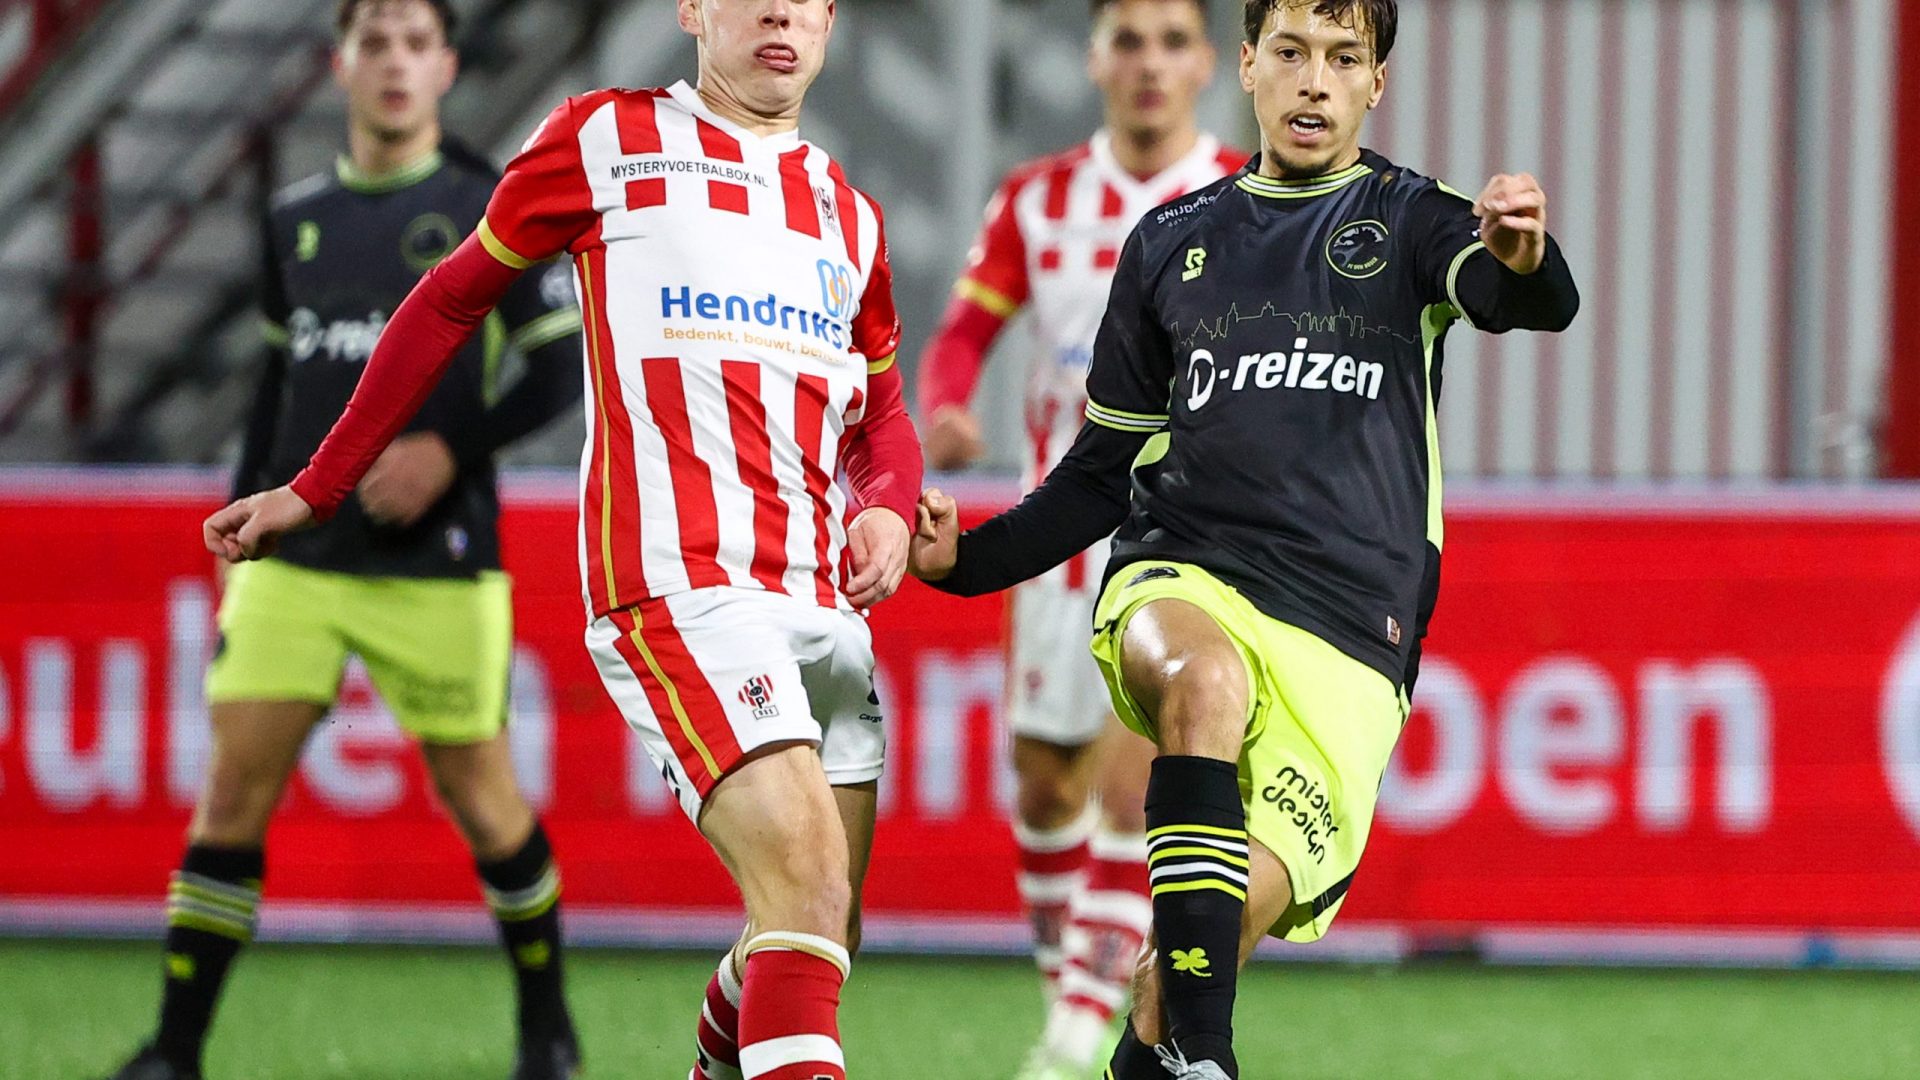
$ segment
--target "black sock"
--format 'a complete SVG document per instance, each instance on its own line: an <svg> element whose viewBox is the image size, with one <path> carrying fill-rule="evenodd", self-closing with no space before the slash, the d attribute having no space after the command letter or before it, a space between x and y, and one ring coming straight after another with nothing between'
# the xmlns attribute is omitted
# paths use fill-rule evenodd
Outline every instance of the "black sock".
<svg viewBox="0 0 1920 1080"><path fill-rule="evenodd" d="M1232 1076L1238 1075L1231 1048L1239 946L1248 877L1248 853L1245 816L1234 762L1191 756L1162 756L1153 763L1146 802L1154 927L1157 939L1157 967L1171 1044L1190 1060L1214 1060Z"/></svg>
<svg viewBox="0 0 1920 1080"><path fill-rule="evenodd" d="M571 1029L562 991L562 947L560 923L560 879L545 832L538 822L521 850L501 860L477 864L486 898L492 908L517 978L521 1037L549 1038Z"/></svg>
<svg viewBox="0 0 1920 1080"><path fill-rule="evenodd" d="M1165 1080L1167 1073L1153 1049L1140 1038L1129 1018L1102 1080Z"/></svg>
<svg viewBox="0 0 1920 1080"><path fill-rule="evenodd" d="M253 935L264 867L263 851L257 848L227 848L191 844L171 880L167 906L168 929L165 940L165 983L155 1050L177 1068L197 1072L212 1015L232 960Z"/></svg>

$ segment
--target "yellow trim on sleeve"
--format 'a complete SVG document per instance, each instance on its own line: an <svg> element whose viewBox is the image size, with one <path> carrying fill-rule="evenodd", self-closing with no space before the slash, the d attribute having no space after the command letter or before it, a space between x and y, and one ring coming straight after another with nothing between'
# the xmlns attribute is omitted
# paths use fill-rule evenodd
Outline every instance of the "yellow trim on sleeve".
<svg viewBox="0 0 1920 1080"><path fill-rule="evenodd" d="M970 278L961 278L954 288L955 294L979 306L1000 319L1009 319L1019 311L1022 305L1004 294Z"/></svg>
<svg viewBox="0 0 1920 1080"><path fill-rule="evenodd" d="M1486 244L1481 241L1475 241L1457 254L1449 267L1446 282L1446 287L1449 301L1452 307L1469 328L1478 329L1460 301L1457 292L1457 278L1466 260L1476 252L1486 250Z"/></svg>
<svg viewBox="0 0 1920 1080"><path fill-rule="evenodd" d="M516 253L497 237L488 221L483 217L477 229L477 234L484 248L500 262L516 270L525 270L534 265L534 261Z"/></svg>
<svg viewBox="0 0 1920 1080"><path fill-rule="evenodd" d="M1085 409L1085 415L1088 420L1099 425L1126 432L1152 434L1166 427L1170 419L1167 415L1138 414L1110 408L1089 400Z"/></svg>
<svg viewBox="0 0 1920 1080"><path fill-rule="evenodd" d="M897 353L891 353L879 361L870 361L867 365L867 374L871 376L883 373L895 365L897 358Z"/></svg>
<svg viewBox="0 0 1920 1080"><path fill-rule="evenodd" d="M270 319L262 318L261 323L261 330L263 339L268 346L276 348L284 348L290 344L290 332L287 327Z"/></svg>

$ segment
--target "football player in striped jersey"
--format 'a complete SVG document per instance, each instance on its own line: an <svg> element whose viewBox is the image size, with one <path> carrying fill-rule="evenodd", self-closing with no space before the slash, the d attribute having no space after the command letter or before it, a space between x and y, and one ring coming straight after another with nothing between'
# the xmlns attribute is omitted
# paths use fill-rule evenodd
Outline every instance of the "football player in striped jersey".
<svg viewBox="0 0 1920 1080"><path fill-rule="evenodd" d="M488 309L530 265L563 252L572 256L587 329L590 399L582 478L581 566L590 650L609 693L744 894L748 927L712 977L699 1020L695 1080L846 1077L837 1026L838 998L859 938L859 892L869 855L885 739L865 610L893 593L903 574L922 473L919 441L906 414L895 356L900 336L880 209L824 150L800 137L797 120L806 91L822 69L836 13L834 0L678 0L678 25L698 41L696 84L587 93L557 107L508 168L476 233L423 280L389 322L346 413L292 484L238 501L206 522L207 546L235 562L258 557L284 535L332 514L425 396Z"/></svg>

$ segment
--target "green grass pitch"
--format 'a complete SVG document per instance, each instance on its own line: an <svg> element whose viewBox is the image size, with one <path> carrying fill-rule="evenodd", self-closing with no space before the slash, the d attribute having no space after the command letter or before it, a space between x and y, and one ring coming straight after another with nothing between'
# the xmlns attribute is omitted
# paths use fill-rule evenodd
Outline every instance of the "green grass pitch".
<svg viewBox="0 0 1920 1080"><path fill-rule="evenodd" d="M1237 1029L1246 1080L1664 1078L1692 1080L1871 1080L1920 1076L1920 979L1910 974L1816 972L1776 973L1538 970L1449 965L1367 968L1262 964L1243 981ZM502 959L485 950L266 946L254 947L240 962L209 1051L209 1080L496 1080L510 1059L510 981ZM992 1080L1009 1077L1039 1025L1039 994L1030 968L1017 962L868 956L857 963L842 1018L851 1072L862 1080ZM0 1077L22 1080L88 1080L101 1074L144 1035L154 1013L159 959L152 943L0 942ZM695 1011L713 958L702 955L579 950L569 958L572 997L592 1079L682 1080L687 1072Z"/></svg>

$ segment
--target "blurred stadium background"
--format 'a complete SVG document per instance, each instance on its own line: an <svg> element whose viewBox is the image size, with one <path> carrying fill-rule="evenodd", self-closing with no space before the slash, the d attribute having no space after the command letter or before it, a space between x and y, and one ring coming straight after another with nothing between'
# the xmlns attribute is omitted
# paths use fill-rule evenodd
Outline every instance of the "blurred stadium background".
<svg viewBox="0 0 1920 1080"><path fill-rule="evenodd" d="M1240 1013L1249 1038L1300 1077L1920 1077L1920 575L1920 428L1920 334L1905 307L1920 290L1920 6L1895 0L1403 0L1401 39L1370 145L1467 190L1500 169L1541 175L1587 307L1564 338L1453 339L1440 420L1449 487L1448 582L1412 722L1383 794L1380 831L1338 933L1287 957L1335 962L1261 973ZM0 1039L0 1077L83 1077L138 1038L152 1014L161 902L207 749L199 677L211 649L214 585L195 525L222 497L258 365L256 223L271 190L330 166L345 114L326 72L332 0L8 0L0 5L0 737ZM250 953L214 1044L211 1076L472 1076L505 1053L506 975L468 945L491 934L462 853L391 721L358 675L308 757L275 832L264 940L359 943L349 950L273 944ZM609 708L579 644L572 498L578 421L516 450L505 529L521 632L514 691L516 759L567 863L572 938L622 948L582 955L576 995L595 1076L670 1076L683 1061L702 964L735 928L731 890ZM998 603L953 604L910 589L876 616L894 730L867 937L871 951L849 994L853 1066L915 1080L1007 1072L1038 1024L1038 994L1019 962L927 958L1021 952L995 715L1002 675ZM1077 0L843 0L835 52L803 124L887 206L911 371L997 178L1011 164L1084 138L1100 115L1083 73L1085 6ZM502 162L558 98L596 85L656 85L693 73L669 0L468 0L448 130ZM975 510L1010 500L1018 415L991 411L998 471L959 483ZM1250 144L1249 110L1224 70L1203 111L1212 130ZM980 401L1009 398L1020 358L995 363ZM1218 2L1218 39L1232 43L1238 4Z"/></svg>

